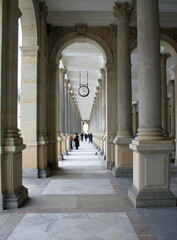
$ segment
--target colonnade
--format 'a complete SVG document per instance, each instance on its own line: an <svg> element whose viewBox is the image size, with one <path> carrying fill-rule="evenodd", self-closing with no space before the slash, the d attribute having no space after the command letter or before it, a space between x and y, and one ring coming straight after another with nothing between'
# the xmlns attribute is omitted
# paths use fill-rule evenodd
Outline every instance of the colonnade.
<svg viewBox="0 0 177 240"><path fill-rule="evenodd" d="M66 69L60 67L59 72L58 84L59 88L58 105L59 106L58 111L58 128L57 132L58 150L58 157L63 159L63 155L68 153L69 149L69 133L72 132L72 134L81 132L81 120L80 113L78 109L77 102L75 98L73 90L69 80L68 80L66 75L67 71Z"/></svg>
<svg viewBox="0 0 177 240"><path fill-rule="evenodd" d="M158 0L137 0L138 55L139 59L138 72L138 102L132 105L131 86L131 74L129 25L130 15L134 7L132 3L122 2L116 2L113 10L113 14L117 21L117 52L114 56L118 57L112 61L108 61L100 71L100 76L91 112L90 123L90 130L93 134L94 143L106 161L107 167L111 169L115 177L122 177L133 176L133 183L128 192L130 198L136 207L161 206L176 206L176 197L170 192L169 173L169 153L174 150L174 139L177 135L177 106L175 96L177 96L177 67L173 68L174 78L168 83L171 94L170 101L167 97L167 91L166 66L168 55L164 54L160 56L160 41ZM46 27L46 8L44 3L39 4L39 20L40 36L38 42L28 40L23 42L22 50L22 84L21 105L22 123L21 128L22 140L17 124L17 66L18 44L18 21L20 14L18 0L0 0L1 33L3 28L3 33L0 38L1 64L3 68L1 72L1 119L0 123L1 129L0 139L1 145L1 157L0 186L1 208L11 208L20 206L28 197L28 191L22 184L22 174L27 177L47 177L51 170L58 168L58 158L62 158L69 151L68 133L81 132L81 118L72 86L67 76L67 69L59 67L60 60L56 59L51 60L48 56L48 46L46 42L48 38ZM24 44L31 42L28 46Z"/></svg>
<svg viewBox="0 0 177 240"><path fill-rule="evenodd" d="M169 86L171 95L170 100L170 108L168 108L167 99L166 59L170 56L166 54L160 55L160 37L158 0L155 1L137 0L137 21L138 43L138 55L139 59L138 72L138 102L132 106L131 85L131 72L130 53L129 30L129 20L133 7L133 3L122 3L116 2L112 12L117 21L117 90L117 101L116 137L112 139L114 135L112 132L110 139L108 133L106 137L107 147L106 157L107 162L113 166L113 175L117 177L133 176L133 184L129 189L128 193L130 198L136 207L161 206L176 206L176 199L170 190L169 175L169 153L174 150L175 124L175 85L173 80L169 82ZM100 95L97 94L92 113L92 123L102 115L98 108ZM112 115L107 115L106 131L110 126ZM99 141L95 139L95 143L100 147ZM109 82L109 75L105 81ZM107 88L107 96L110 91Z"/></svg>

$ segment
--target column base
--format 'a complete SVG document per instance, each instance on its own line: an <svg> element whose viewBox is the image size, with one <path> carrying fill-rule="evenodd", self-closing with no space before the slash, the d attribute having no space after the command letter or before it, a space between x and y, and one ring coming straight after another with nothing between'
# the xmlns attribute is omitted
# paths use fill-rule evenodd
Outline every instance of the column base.
<svg viewBox="0 0 177 240"><path fill-rule="evenodd" d="M115 147L115 167L112 172L115 177L132 177L133 175L133 151L129 148L129 144L132 142L133 138L117 138L117 141L114 141Z"/></svg>
<svg viewBox="0 0 177 240"><path fill-rule="evenodd" d="M128 192L129 197L133 203L137 207L172 207L176 206L176 197L171 192L169 188L170 183L169 180L169 155L170 151L174 149L174 147L171 141L164 140L160 141L148 140L141 141L133 140L129 146L133 151L133 184Z"/></svg>
<svg viewBox="0 0 177 240"><path fill-rule="evenodd" d="M47 178L50 174L50 169L47 167L43 168L45 169L38 169L38 177L41 178Z"/></svg>
<svg viewBox="0 0 177 240"><path fill-rule="evenodd" d="M114 167L112 171L113 176L116 177L132 177L133 175L133 168L120 168Z"/></svg>
<svg viewBox="0 0 177 240"><path fill-rule="evenodd" d="M114 168L115 164L114 162L108 161L107 160L106 166L107 164L107 169L112 170Z"/></svg>
<svg viewBox="0 0 177 240"><path fill-rule="evenodd" d="M62 161L63 160L63 156L61 155L62 154L58 155L58 161Z"/></svg>
<svg viewBox="0 0 177 240"><path fill-rule="evenodd" d="M132 185L129 189L128 191L128 195L132 202L136 208L145 207L176 207L177 203L175 195L169 190L142 190L138 192L136 188Z"/></svg>
<svg viewBox="0 0 177 240"><path fill-rule="evenodd" d="M23 169L22 172L23 177L26 178L38 178L38 169Z"/></svg>
<svg viewBox="0 0 177 240"><path fill-rule="evenodd" d="M0 206L1 209L11 209L20 207L21 205L25 203L28 198L28 189L26 188L22 185L20 186L13 192L5 193L0 196L1 201L0 202L1 205Z"/></svg>
<svg viewBox="0 0 177 240"><path fill-rule="evenodd" d="M104 150L101 150L100 152L100 156L101 154L103 157L104 153Z"/></svg>

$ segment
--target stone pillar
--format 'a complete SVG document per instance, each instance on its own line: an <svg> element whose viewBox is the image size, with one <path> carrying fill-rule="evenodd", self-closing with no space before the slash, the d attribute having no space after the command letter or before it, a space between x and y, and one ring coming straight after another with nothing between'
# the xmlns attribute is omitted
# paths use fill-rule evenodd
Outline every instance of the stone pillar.
<svg viewBox="0 0 177 240"><path fill-rule="evenodd" d="M137 103L134 103L132 106L132 117L133 115L132 124L133 132L133 136L136 136L138 127L138 121L137 117L138 119L137 112Z"/></svg>
<svg viewBox="0 0 177 240"><path fill-rule="evenodd" d="M71 132L71 94L72 88L70 87L68 87L68 131Z"/></svg>
<svg viewBox="0 0 177 240"><path fill-rule="evenodd" d="M102 69L100 71L102 79L102 118L101 116L102 120L102 136L103 146L103 150L102 154L104 155L104 159L106 159L106 94L105 81L106 83L105 75L105 71L106 70Z"/></svg>
<svg viewBox="0 0 177 240"><path fill-rule="evenodd" d="M174 80L172 80L168 83L170 84L170 88L171 102L171 126L170 137L173 138L175 137L175 85Z"/></svg>
<svg viewBox="0 0 177 240"><path fill-rule="evenodd" d="M34 46L28 47L23 46L21 49L22 56L21 57L21 94L20 98L21 118L21 133L23 138L26 145L26 149L22 152L23 160L23 177L38 177L38 153L37 155L38 150L37 143L37 111L36 113L37 105L37 61L38 47Z"/></svg>
<svg viewBox="0 0 177 240"><path fill-rule="evenodd" d="M49 175L50 171L50 170L47 166L47 145L48 143L46 133L46 122L47 118L46 113L46 105L47 107L46 101L47 97L46 93L47 73L48 66L47 61L47 57L48 57L46 53L48 51L47 46L46 40L47 38L46 26L47 8L44 2L40 3L40 16L39 14L40 22L39 46L38 63L38 88L37 92L38 104L37 108L38 112L38 135L37 139L38 145L38 177L41 178L45 178Z"/></svg>
<svg viewBox="0 0 177 240"><path fill-rule="evenodd" d="M177 121L175 121L175 165L177 165ZM177 67L176 65L173 69L175 81L175 96L177 96ZM177 97L175 97L175 119L177 119Z"/></svg>
<svg viewBox="0 0 177 240"><path fill-rule="evenodd" d="M68 86L70 81L66 79L64 81L64 96L65 112L65 128L66 144L66 151L67 155L69 150L70 149L69 144L69 136L68 134L69 130L68 126L69 120L68 110L69 108L68 103L69 105L68 98Z"/></svg>
<svg viewBox="0 0 177 240"><path fill-rule="evenodd" d="M58 167L57 148L57 99L58 91L57 93L58 87L57 89L58 83L57 85L58 78L59 64L54 63L50 63L49 66L47 82L47 133L48 143L47 147L48 161L48 167L52 170L56 169Z"/></svg>
<svg viewBox="0 0 177 240"><path fill-rule="evenodd" d="M60 79L59 75L60 73L59 69L59 65L57 71L57 84L56 88L57 90L56 94L57 108L57 155L58 161L62 160L62 139L60 133L60 90L59 86L60 88L59 83ZM59 166L59 161L58 164Z"/></svg>
<svg viewBox="0 0 177 240"><path fill-rule="evenodd" d="M99 110L98 114L99 122L99 134L98 139L99 137L99 143L100 153L102 154L103 149L102 146L102 80L100 79L98 79L99 89L98 95L99 101Z"/></svg>
<svg viewBox="0 0 177 240"><path fill-rule="evenodd" d="M162 125L163 133L164 137L167 137L168 133L167 135L167 79L166 66L167 60L169 56L169 54L161 54L161 80L162 96Z"/></svg>
<svg viewBox="0 0 177 240"><path fill-rule="evenodd" d="M65 113L64 96L64 80L66 72L66 69L60 69L59 72L60 75L59 80L59 104L60 102L59 107L60 111L59 116L60 128L59 126L60 130L60 134L62 138L62 154L63 156L66 152L66 141L65 143L66 137L64 133L65 133Z"/></svg>
<svg viewBox="0 0 177 240"><path fill-rule="evenodd" d="M138 52L139 56L138 75L139 103L139 122L138 137L130 143L130 147L133 151L133 184L127 193L136 207L143 207L176 206L176 197L170 192L169 171L169 153L173 148L171 141L164 140L162 133L161 122L161 83L160 52L159 16L159 12L158 8L159 4L158 0L137 0L137 19L138 41Z"/></svg>
<svg viewBox="0 0 177 240"><path fill-rule="evenodd" d="M114 141L115 145L115 166L113 170L113 174L115 177L126 176L132 176L132 167L133 159L132 150L128 148L132 140L132 104L131 81L131 71L130 52L129 29L129 20L131 12L133 8L133 4L126 2L122 3L116 2L113 10L113 14L117 21L117 28L118 32L117 37L117 44L118 48L117 55L118 69L117 67L118 89L118 130L117 135Z"/></svg>
<svg viewBox="0 0 177 240"><path fill-rule="evenodd" d="M28 191L22 184L22 151L25 147L19 133L17 126L17 91L18 51L18 20L21 14L18 5L18 0L7 0L5 1L0 1L0 21L2 25L0 27L1 34L0 38L2 42L1 57L1 83L0 94L1 102L0 100L1 116L0 127L1 131L0 138L1 149L0 174L0 209L11 208L16 208L23 204L27 200L28 196ZM1 33L3 28L3 34Z"/></svg>
<svg viewBox="0 0 177 240"><path fill-rule="evenodd" d="M106 148L106 158L107 168L112 169L115 163L114 153L114 149L115 145L114 145L113 141L115 137L117 126L117 111L116 113L117 107L117 79L116 74L117 74L116 70L116 66L112 64L106 64L106 71L107 69L106 75L107 73L106 80L106 143L107 141Z"/></svg>

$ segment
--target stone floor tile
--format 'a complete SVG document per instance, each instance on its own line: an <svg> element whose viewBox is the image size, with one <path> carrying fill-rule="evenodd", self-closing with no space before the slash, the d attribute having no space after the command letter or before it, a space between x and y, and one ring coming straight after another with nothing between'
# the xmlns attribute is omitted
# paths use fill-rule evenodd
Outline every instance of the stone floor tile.
<svg viewBox="0 0 177 240"><path fill-rule="evenodd" d="M109 180L110 179L74 179L76 180L70 179L65 179L67 180L59 179L55 179L50 181L47 187L43 190L42 194L57 194L55 195L63 194L67 195L68 194L115 194L115 192Z"/></svg>

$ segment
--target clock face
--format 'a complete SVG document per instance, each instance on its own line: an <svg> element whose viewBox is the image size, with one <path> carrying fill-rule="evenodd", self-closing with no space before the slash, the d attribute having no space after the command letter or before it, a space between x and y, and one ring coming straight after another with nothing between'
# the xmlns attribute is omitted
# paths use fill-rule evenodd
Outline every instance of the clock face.
<svg viewBox="0 0 177 240"><path fill-rule="evenodd" d="M78 92L81 97L85 97L88 96L88 95L90 91L88 87L83 85L84 86L80 86L80 89L79 87Z"/></svg>

